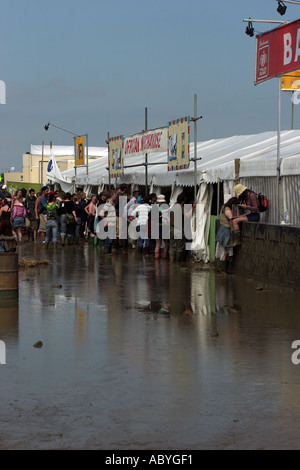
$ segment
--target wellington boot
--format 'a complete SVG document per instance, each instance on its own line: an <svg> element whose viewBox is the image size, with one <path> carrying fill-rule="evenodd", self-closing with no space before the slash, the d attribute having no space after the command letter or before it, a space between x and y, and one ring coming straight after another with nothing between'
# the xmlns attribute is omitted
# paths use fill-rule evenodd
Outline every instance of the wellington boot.
<svg viewBox="0 0 300 470"><path fill-rule="evenodd" d="M61 235L61 241L63 248L65 245L65 240L66 236L65 235Z"/></svg>

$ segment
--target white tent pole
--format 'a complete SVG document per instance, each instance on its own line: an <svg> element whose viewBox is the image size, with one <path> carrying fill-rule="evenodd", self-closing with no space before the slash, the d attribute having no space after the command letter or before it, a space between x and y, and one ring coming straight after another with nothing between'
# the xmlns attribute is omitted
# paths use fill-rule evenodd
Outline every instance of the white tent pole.
<svg viewBox="0 0 300 470"><path fill-rule="evenodd" d="M278 121L277 142L277 171L276 204L276 224L279 225L280 210L279 203L279 197L280 175L280 145L281 123L281 77L279 77L278 80Z"/></svg>
<svg viewBox="0 0 300 470"><path fill-rule="evenodd" d="M197 94L195 94L194 97L194 201L198 200L197 199L197 119L196 121L197 115Z"/></svg>

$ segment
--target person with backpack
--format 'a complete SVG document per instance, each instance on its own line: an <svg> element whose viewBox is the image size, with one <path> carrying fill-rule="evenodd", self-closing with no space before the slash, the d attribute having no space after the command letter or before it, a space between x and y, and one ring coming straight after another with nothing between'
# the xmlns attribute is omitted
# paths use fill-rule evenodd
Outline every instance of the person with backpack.
<svg viewBox="0 0 300 470"><path fill-rule="evenodd" d="M36 220L39 222L39 227L38 229L41 240L43 244L45 242L46 230L46 222L47 212L45 208L46 203L47 204L48 200L49 188L46 186L42 187L42 188L40 193L36 200L35 209Z"/></svg>
<svg viewBox="0 0 300 470"><path fill-rule="evenodd" d="M239 200L239 206L246 211L250 212L249 213L232 219L232 226L233 236L234 242L238 242L240 238L240 230L239 223L244 222L260 222L260 216L259 199L257 194L253 191L249 189L245 186L241 184L237 184L235 187L235 192L236 196Z"/></svg>

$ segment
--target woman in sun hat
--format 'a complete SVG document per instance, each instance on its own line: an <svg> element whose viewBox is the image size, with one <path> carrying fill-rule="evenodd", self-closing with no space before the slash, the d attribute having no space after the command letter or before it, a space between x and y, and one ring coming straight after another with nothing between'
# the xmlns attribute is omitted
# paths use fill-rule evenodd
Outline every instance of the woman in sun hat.
<svg viewBox="0 0 300 470"><path fill-rule="evenodd" d="M239 222L259 222L260 218L258 197L256 193L245 186L241 184L237 184L235 187L235 192L236 196L239 200L240 204L239 203L240 207L247 211L251 211L247 215L243 215L239 217L232 219L232 228L234 232L238 232L237 235L241 234L240 233L239 228Z"/></svg>

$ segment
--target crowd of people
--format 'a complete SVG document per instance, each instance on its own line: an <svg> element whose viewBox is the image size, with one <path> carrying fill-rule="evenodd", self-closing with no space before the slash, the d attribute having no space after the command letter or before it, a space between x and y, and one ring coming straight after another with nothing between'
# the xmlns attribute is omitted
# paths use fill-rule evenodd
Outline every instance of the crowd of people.
<svg viewBox="0 0 300 470"><path fill-rule="evenodd" d="M191 238L187 235L185 219L191 220L194 205L188 212L183 210L188 197L183 193L178 196L177 201L170 210L164 195L158 194L143 195L137 190L130 196L125 185L121 185L117 190L105 191L98 194L93 194L88 198L81 188L77 188L75 194L59 191L52 191L46 186L42 187L40 192L36 194L34 189L18 189L13 196L7 192L7 188L4 184L0 190L0 235L15 237L18 244L26 242L43 243L45 248L69 245L77 245L88 240L103 244L105 254L111 254L113 248L120 250L129 247L140 252L151 255L156 259L163 258L168 258L172 261L180 261L186 259L186 242Z"/></svg>
<svg viewBox="0 0 300 470"><path fill-rule="evenodd" d="M187 244L191 239L191 220L195 204L190 205L187 210L187 195L183 192L178 196L175 204L170 208L163 194L143 195L136 189L130 197L125 183L116 190L104 191L99 194L93 194L88 198L81 188L77 188L75 193L52 191L45 185L37 195L34 189L18 189L13 196L7 190L6 184L0 187L0 236L14 237L18 245L25 241L34 243L41 242L49 249L50 242L54 247L81 243L91 239L97 245L100 239L106 254L111 254L113 248L120 250L129 247L145 254L152 254L155 259L168 258L172 261L183 261L187 254ZM246 221L258 222L260 220L258 195L239 183L235 188L235 197L231 198L221 207L219 217L220 229L216 237L216 257L223 261L231 262L233 258L233 248L240 243L240 223ZM4 251L0 241L0 251Z"/></svg>

